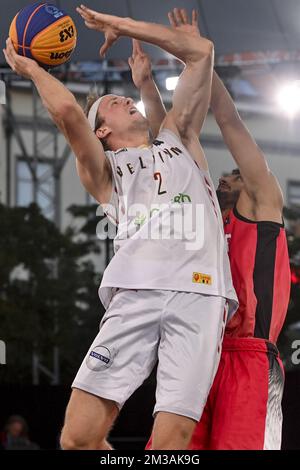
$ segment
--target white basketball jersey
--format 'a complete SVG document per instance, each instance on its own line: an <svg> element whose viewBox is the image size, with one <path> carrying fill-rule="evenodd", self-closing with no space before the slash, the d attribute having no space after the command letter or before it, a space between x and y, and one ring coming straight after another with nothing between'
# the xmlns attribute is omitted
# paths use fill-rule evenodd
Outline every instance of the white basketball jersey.
<svg viewBox="0 0 300 470"><path fill-rule="evenodd" d="M209 173L199 168L179 138L171 131L163 129L150 148L125 148L115 152L106 152L112 168L113 180L113 194L110 205L103 206L106 213L117 225L117 234L114 241L115 254L105 271L99 290L100 299L107 309L115 288L168 290L192 292L225 297L229 300L231 314L235 310L237 299L232 283L226 244L224 238L223 223L216 195Z"/></svg>

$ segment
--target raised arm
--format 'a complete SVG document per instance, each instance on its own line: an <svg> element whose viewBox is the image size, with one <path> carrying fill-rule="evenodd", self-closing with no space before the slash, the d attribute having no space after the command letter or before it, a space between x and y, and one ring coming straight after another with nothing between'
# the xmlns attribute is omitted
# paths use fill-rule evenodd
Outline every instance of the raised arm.
<svg viewBox="0 0 300 470"><path fill-rule="evenodd" d="M195 34L191 28L184 31L176 31L172 28L157 24L134 20L130 18L126 18L100 13L81 5L77 10L84 20L87 27L104 33L105 37L105 41L100 50L100 54L104 56L107 51L121 36L130 37L156 45L172 54L185 63L191 61L198 61L200 57L205 57L212 52L213 46L210 41ZM178 15L180 15L179 9L174 9Z"/></svg>
<svg viewBox="0 0 300 470"><path fill-rule="evenodd" d="M214 71L213 78L211 100L211 107L217 123L222 133L224 140L239 168L245 184L245 188L248 195L256 204L278 208L281 212L283 201L281 190L276 179L269 169L265 158L262 152L259 148L241 119L232 99L218 75Z"/></svg>
<svg viewBox="0 0 300 470"><path fill-rule="evenodd" d="M173 105L170 113L168 114L163 126L174 129L174 122L180 130L180 135L184 143L199 166L204 170L208 170L208 166L206 158L199 140L199 136L207 111L210 98L212 78L213 50L211 56L207 56L204 60L195 61L188 62L184 70L180 76L173 97ZM176 34L186 33L190 35L195 39L201 37L198 27L197 14L193 9L191 22L190 24L187 13L185 9L175 9L168 13L169 20L173 30ZM180 110L184 110L185 115Z"/></svg>
<svg viewBox="0 0 300 470"><path fill-rule="evenodd" d="M150 58L143 50L139 41L134 39L132 41L133 45L132 54L128 61L131 69L133 82L137 89L139 90L141 99L145 107L145 113L148 120L152 135L155 138L158 134L162 123L166 115L166 111L158 89L153 78Z"/></svg>
<svg viewBox="0 0 300 470"><path fill-rule="evenodd" d="M184 9L175 9L168 14L170 22L172 26L172 30L178 37L178 42L183 35L187 34L196 49L198 48L199 54L197 58L186 62L185 68L179 78L173 97L173 106L171 112L175 117L175 122L180 123L179 127L183 136L189 138L194 133L199 136L209 106L212 80L213 50L213 45L209 42L205 45L198 40L202 39L199 33L197 25L197 13L193 9L191 25L189 23L187 14Z"/></svg>
<svg viewBox="0 0 300 470"><path fill-rule="evenodd" d="M174 94L172 108L168 113L163 126L177 133L199 164L206 167L198 139L207 111L209 103L212 77L213 51L213 43L202 37L194 30L194 25L197 21L195 10L193 14L193 24L189 26L187 16L184 10L175 9L171 17L178 23L184 23L184 28L178 30L160 25L137 21L127 18L121 18L96 12L83 6L77 9L85 21L86 26L95 30L102 31L105 35L105 42L99 53L104 54L111 45L121 36L128 36L148 42L158 46L172 54L185 63L185 67Z"/></svg>
<svg viewBox="0 0 300 470"><path fill-rule="evenodd" d="M52 76L42 68L33 60L18 55L15 51L10 38L6 43L6 49L3 51L7 62L15 72L24 77L32 80L38 91L44 105L48 111L53 121L62 132L70 145L77 159L77 168L82 183L85 187L99 202L103 203L108 202L111 192L111 169L106 157L101 143L91 129L82 109L71 92L58 80Z"/></svg>

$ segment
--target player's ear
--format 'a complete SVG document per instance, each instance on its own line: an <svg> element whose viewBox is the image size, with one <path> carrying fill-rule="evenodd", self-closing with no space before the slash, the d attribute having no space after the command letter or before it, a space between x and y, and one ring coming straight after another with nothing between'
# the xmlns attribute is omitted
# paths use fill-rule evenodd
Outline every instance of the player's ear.
<svg viewBox="0 0 300 470"><path fill-rule="evenodd" d="M108 137L111 132L111 131L110 127L104 125L100 127L96 130L96 136L100 139L104 139Z"/></svg>

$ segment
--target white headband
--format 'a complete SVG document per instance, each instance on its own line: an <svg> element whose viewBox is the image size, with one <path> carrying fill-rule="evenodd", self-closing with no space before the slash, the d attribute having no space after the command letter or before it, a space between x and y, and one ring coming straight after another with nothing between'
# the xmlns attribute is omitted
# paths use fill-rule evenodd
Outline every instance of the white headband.
<svg viewBox="0 0 300 470"><path fill-rule="evenodd" d="M96 119L100 103L101 103L102 99L108 96L115 96L111 94L106 94L96 100L91 107L88 114L88 120L91 127L93 131L95 131L95 127Z"/></svg>

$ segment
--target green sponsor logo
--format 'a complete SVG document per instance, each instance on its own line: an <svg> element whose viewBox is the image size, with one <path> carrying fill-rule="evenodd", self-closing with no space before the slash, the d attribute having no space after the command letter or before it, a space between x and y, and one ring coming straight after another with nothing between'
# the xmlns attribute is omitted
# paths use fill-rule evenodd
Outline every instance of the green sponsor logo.
<svg viewBox="0 0 300 470"><path fill-rule="evenodd" d="M175 196L172 202L175 203L182 203L191 202L191 197L187 194L180 193L176 196Z"/></svg>

